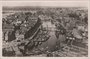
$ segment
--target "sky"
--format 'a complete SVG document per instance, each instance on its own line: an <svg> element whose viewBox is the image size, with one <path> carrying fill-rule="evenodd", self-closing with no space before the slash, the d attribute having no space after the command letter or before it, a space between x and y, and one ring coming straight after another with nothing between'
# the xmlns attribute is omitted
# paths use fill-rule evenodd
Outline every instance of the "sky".
<svg viewBox="0 0 90 59"><path fill-rule="evenodd" d="M87 7L88 5L88 1L87 0L85 1L86 0L82 1L78 1L80 0L76 1L75 0L73 1L67 1L63 0L65 1L21 1L23 2L19 1L9 1L5 2L5 1L2 2L2 6L12 6L10 7L17 6L50 6L63 7Z"/></svg>

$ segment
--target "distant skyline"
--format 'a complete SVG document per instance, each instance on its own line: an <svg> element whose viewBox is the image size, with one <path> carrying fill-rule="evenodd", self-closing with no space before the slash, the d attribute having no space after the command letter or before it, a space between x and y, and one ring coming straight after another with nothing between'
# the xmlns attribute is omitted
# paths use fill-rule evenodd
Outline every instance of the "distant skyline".
<svg viewBox="0 0 90 59"><path fill-rule="evenodd" d="M12 1L2 2L2 6L8 6L12 7L19 6L42 6L55 7L88 7L88 1L87 0L85 1L21 1L23 2L19 1Z"/></svg>

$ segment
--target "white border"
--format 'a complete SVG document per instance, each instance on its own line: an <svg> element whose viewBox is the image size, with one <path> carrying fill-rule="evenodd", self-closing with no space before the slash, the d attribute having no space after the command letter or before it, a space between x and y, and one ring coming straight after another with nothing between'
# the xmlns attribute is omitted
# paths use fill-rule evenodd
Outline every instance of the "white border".
<svg viewBox="0 0 90 59"><path fill-rule="evenodd" d="M2 6L6 5L5 6L10 6L13 5L14 6L14 5L17 5L17 6L20 5L20 6L24 6L25 2L27 6L28 4L33 3L31 5L34 4L36 6L38 5L39 6L39 5L45 5L46 4L46 6L49 5L50 2L53 6L55 5L55 2L56 2L56 7L58 2L59 3L59 2L62 3L62 2L65 2L68 3L68 2L72 2L72 5L74 5L73 2L79 2L80 4L77 5L78 7L79 5L83 6L85 4L88 7L88 15L90 15L89 13L90 13L89 11L90 10L89 6L90 7L89 4L90 4L89 2L89 0L84 0L84 1L81 1L81 0L77 1L74 0L74 1L72 1L70 0L70 1L64 0L64 1L56 1L54 0L54 1L3 1L3 2L0 2L0 37L1 38L0 41L1 43L0 43L0 57L1 59L17 59L17 58L26 59L27 58L27 59L30 59L31 58L31 59L36 59L36 58L41 59L43 58L43 59L46 59L47 58L48 59L52 58L52 59L90 59L89 55L90 56L90 40L89 39L90 39L90 34L89 33L90 33L90 28L89 25L90 25L90 20L89 20L90 18L88 17L88 47L89 49L88 49L88 52L89 52L88 57L2 57ZM81 5L81 3L84 3ZM85 2L87 2L85 3ZM44 4L44 3L46 3ZM52 2L52 3L51 2ZM21 4L20 4L21 3ZM54 5L53 4L54 4Z"/></svg>

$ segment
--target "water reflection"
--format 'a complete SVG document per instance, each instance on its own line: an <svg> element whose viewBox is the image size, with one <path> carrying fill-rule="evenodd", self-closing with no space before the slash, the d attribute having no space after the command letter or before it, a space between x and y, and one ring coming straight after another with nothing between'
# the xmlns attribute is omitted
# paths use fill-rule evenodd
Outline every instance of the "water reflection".
<svg viewBox="0 0 90 59"><path fill-rule="evenodd" d="M55 24L52 24L51 21L45 21L47 22L43 22L43 24L42 24L45 29L46 27L47 32L48 30L49 32L50 37L47 42L43 43L43 45L41 46L45 47L49 47L48 50L55 50L56 44L57 39L55 33L55 28L56 30Z"/></svg>

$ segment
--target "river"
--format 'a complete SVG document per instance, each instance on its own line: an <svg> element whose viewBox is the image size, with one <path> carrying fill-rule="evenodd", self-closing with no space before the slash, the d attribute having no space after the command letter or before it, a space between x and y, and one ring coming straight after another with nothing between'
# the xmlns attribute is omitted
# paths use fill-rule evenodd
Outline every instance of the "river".
<svg viewBox="0 0 90 59"><path fill-rule="evenodd" d="M45 21L47 22L43 22L42 26L43 24L43 27L47 28L47 29L49 32L50 38L40 46L44 49L50 50L48 51L52 50L51 51L55 49L56 45L57 37L56 39L55 30L56 29L55 24L53 24L49 21Z"/></svg>

